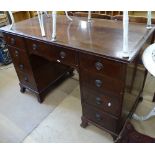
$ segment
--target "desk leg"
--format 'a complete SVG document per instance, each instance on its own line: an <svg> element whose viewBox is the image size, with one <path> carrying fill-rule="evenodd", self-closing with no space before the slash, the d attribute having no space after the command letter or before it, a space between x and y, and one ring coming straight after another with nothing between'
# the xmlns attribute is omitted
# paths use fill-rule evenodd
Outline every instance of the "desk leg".
<svg viewBox="0 0 155 155"><path fill-rule="evenodd" d="M26 89L27 88L23 87L20 83L20 91L21 93L25 93Z"/></svg>
<svg viewBox="0 0 155 155"><path fill-rule="evenodd" d="M82 116L81 119L82 121L80 125L81 127L86 128L88 126L88 122L87 119Z"/></svg>
<svg viewBox="0 0 155 155"><path fill-rule="evenodd" d="M40 103L44 102L43 101L43 99L44 99L42 94L36 94L39 104Z"/></svg>

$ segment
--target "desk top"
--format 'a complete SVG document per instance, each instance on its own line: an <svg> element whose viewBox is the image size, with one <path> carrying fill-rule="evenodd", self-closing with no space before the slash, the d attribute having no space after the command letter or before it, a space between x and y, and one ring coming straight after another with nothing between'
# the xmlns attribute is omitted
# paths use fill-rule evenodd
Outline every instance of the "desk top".
<svg viewBox="0 0 155 155"><path fill-rule="evenodd" d="M87 18L83 17L72 17L73 21L72 22L67 20L66 16L62 15L57 15L57 42L51 42L52 32L52 17L44 16L44 21L46 37L42 37L41 34L38 18L33 18L16 23L13 27L13 30L10 30L10 26L6 26L0 29L3 32L9 33L21 36L23 37L37 39L54 45L55 44L61 46L65 46L73 48L85 52L90 52L96 55L100 55L107 58L116 60L124 62L128 62L132 61L137 54L139 50L143 45L149 37L154 32L155 28L148 30L146 28L146 24L134 23L129 23L129 46L130 56L128 59L122 58L123 38L123 25L121 21L108 20L104 19L97 19L93 18L91 23L87 23Z"/></svg>

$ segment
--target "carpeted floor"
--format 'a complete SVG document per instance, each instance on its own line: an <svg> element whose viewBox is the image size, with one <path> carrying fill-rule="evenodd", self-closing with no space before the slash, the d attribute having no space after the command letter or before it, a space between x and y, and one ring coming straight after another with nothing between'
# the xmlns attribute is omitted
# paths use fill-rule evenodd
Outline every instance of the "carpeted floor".
<svg viewBox="0 0 155 155"><path fill-rule="evenodd" d="M21 94L19 90L18 79L15 72L13 67L10 66L11 68L0 70L0 142L22 142L24 138L32 132L40 123L42 121L48 116L48 114L52 112L68 95L77 86L77 82L75 80L65 81L61 86L61 88L56 89L45 98L44 104L39 104L35 96L29 92L24 93L26 94Z"/></svg>
<svg viewBox="0 0 155 155"><path fill-rule="evenodd" d="M66 142L107 142L105 143L113 142L111 136L105 132L91 125L84 129L80 127L81 119L81 108L80 97L79 82L71 78L65 81L57 88L49 93L45 100L43 104L39 104L35 96L28 92L25 94L21 94L19 90L18 80L14 69L12 65L7 69L0 70L0 142L59 142L57 143ZM146 114L154 105L151 101L150 103L153 92L154 86L154 81L150 83L152 77L148 76L144 93L144 100L139 106L136 113L141 114ZM132 122L137 130L145 134L155 137L155 131L154 133L155 125L155 117L143 122L133 120Z"/></svg>
<svg viewBox="0 0 155 155"><path fill-rule="evenodd" d="M80 100L79 87L78 87L74 89L74 90L69 96L65 98L57 108L42 122L41 123L24 141L25 142L63 142L83 142L92 143L97 142L95 143L100 142L105 143L112 142L112 138L110 135L94 126L89 126L85 129L84 129L80 127L81 119L81 113L82 113Z"/></svg>

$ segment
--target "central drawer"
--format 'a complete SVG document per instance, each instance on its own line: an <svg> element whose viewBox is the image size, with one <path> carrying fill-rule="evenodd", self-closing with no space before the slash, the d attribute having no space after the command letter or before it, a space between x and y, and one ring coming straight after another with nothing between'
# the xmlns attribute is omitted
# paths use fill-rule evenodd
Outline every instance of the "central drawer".
<svg viewBox="0 0 155 155"><path fill-rule="evenodd" d="M74 50L68 48L57 46L59 45L53 45L45 43L38 41L30 40L26 40L27 48L28 46L29 53L32 53L40 56L45 58L46 59L58 62L59 63L60 63L71 66L77 66L77 52Z"/></svg>
<svg viewBox="0 0 155 155"><path fill-rule="evenodd" d="M77 52L74 50L70 50L72 49L56 46L52 47L54 48L55 56L57 62L67 65L74 67L76 67L78 65L77 60L77 56L78 58Z"/></svg>

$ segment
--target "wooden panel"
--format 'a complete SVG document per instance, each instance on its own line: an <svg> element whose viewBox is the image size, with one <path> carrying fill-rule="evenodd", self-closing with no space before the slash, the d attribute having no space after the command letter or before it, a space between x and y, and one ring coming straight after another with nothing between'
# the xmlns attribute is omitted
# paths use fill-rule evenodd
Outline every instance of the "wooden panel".
<svg viewBox="0 0 155 155"><path fill-rule="evenodd" d="M66 66L62 65L58 63L52 62L46 62L48 63L44 63L38 68L33 69L34 73L35 80L37 84L37 89L38 87L39 92L43 91L44 89L49 87L49 86L53 84L57 81L67 73L67 70L68 72L70 68Z"/></svg>
<svg viewBox="0 0 155 155"><path fill-rule="evenodd" d="M123 117L127 117L131 110L135 104L136 103L138 103L138 101L142 91L143 91L144 82L147 74L146 70L143 65L141 65L137 64L139 60L140 57L136 57L138 58L132 63L128 65L127 66L126 81L125 85L125 89L123 101L122 114L125 116Z"/></svg>

